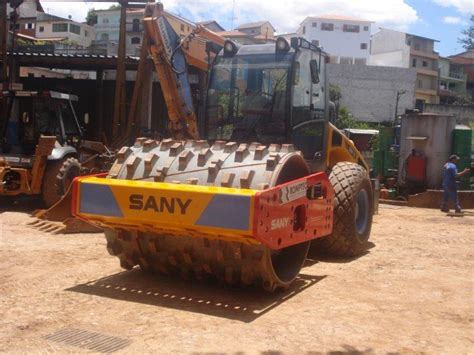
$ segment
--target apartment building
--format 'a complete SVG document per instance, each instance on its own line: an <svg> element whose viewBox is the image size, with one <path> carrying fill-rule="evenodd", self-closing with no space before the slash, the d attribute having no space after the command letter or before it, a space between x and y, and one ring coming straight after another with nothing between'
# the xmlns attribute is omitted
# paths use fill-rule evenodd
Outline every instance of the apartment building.
<svg viewBox="0 0 474 355"><path fill-rule="evenodd" d="M418 108L423 103L439 103L438 88L439 72L438 74L439 62L439 54L434 51L434 43L439 41L433 39L383 28L381 28L378 32L372 35L371 40L370 64L380 66L390 66L408 68L416 68L417 72L416 91L416 99Z"/></svg>
<svg viewBox="0 0 474 355"><path fill-rule="evenodd" d="M329 53L331 63L367 65L370 54L370 40L371 26L373 22L355 18L335 15L328 15L326 16L314 16L306 17L300 25L297 31L298 36L302 36L316 45L322 47L325 52Z"/></svg>
<svg viewBox="0 0 474 355"><path fill-rule="evenodd" d="M466 76L466 90L468 95L474 102L474 50L469 50L464 52L453 55L449 57L451 64L461 67L463 72Z"/></svg>
<svg viewBox="0 0 474 355"><path fill-rule="evenodd" d="M453 63L450 58L439 57L439 89L440 103L448 103L452 100L459 96L463 97L467 95L466 89L467 81L467 76L463 70L463 66L459 64Z"/></svg>
<svg viewBox="0 0 474 355"><path fill-rule="evenodd" d="M82 48L86 48L90 46L95 37L95 33L94 28L84 23L77 22L70 19L66 19L56 16L40 12L38 12L36 20L35 37L39 39L43 39L48 40L52 39L61 40L68 40L70 43Z"/></svg>
<svg viewBox="0 0 474 355"><path fill-rule="evenodd" d="M43 13L44 11L41 4L39 0L24 0L22 4L17 8L17 13L19 17L16 23L16 28L17 32L29 36L35 36L35 32L37 13ZM7 14L9 14L14 10L8 3L7 10ZM13 24L9 24L10 30L14 29L13 28Z"/></svg>
<svg viewBox="0 0 474 355"><path fill-rule="evenodd" d="M95 32L95 36L94 47L101 48L107 49L109 55L117 55L120 30L120 20L121 12L120 8L112 8L114 9L96 10L97 22L94 26ZM144 9L130 9L126 11L126 55L138 56L140 51L144 32L143 21ZM195 28L195 24L192 22L168 12L166 12L166 17L173 28L179 35L184 36L188 34Z"/></svg>
<svg viewBox="0 0 474 355"><path fill-rule="evenodd" d="M234 30L243 33L251 37L256 37L273 38L275 33L275 29L272 24L268 21L259 21L261 22L247 23L239 26Z"/></svg>

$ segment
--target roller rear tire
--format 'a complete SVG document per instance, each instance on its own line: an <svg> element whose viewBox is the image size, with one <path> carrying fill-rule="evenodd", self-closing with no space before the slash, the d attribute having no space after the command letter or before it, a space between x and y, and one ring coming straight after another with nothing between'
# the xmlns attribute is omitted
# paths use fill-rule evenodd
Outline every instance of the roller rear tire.
<svg viewBox="0 0 474 355"><path fill-rule="evenodd" d="M334 225L332 235L323 238L317 239L312 242L312 251L327 255L341 257L352 257L360 255L366 252L371 229L373 213L373 193L369 177L366 170L358 164L346 162L340 162L334 166L329 176L329 179L335 191L334 208Z"/></svg>

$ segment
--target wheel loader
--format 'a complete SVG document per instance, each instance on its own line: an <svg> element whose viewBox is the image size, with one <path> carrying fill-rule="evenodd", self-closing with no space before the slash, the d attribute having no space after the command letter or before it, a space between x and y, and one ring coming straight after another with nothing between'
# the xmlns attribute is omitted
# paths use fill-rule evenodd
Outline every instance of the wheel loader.
<svg viewBox="0 0 474 355"><path fill-rule="evenodd" d="M214 278L230 284L255 285L269 291L287 288L296 278L311 247L327 254L350 257L364 253L370 233L373 213L373 199L367 164L352 142L328 122L328 86L326 78L327 54L303 38L279 38L272 44L240 45L199 27L187 38L180 38L166 19L161 3L147 6L144 21L149 52L155 64L169 110L171 138L158 141L140 137L132 147L123 147L108 174L75 178L73 185L73 214L104 229L109 253L118 257L123 268L128 269L138 266L146 272L172 274L201 279ZM207 53L210 64L204 118L196 119L190 99L187 63L198 57L202 58ZM206 52L195 52L190 49L196 42L205 43ZM218 48L212 55L210 48Z"/></svg>

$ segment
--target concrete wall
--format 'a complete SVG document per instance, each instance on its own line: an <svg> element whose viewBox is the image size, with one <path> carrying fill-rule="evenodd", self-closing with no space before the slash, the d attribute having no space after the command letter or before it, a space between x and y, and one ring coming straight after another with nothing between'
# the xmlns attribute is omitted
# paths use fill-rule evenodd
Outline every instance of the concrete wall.
<svg viewBox="0 0 474 355"><path fill-rule="evenodd" d="M465 124L474 123L474 106L449 105L431 104L425 104L425 112L436 113L447 115L452 115L456 117L456 122L459 124Z"/></svg>
<svg viewBox="0 0 474 355"><path fill-rule="evenodd" d="M304 36L308 41L318 40L320 45L330 56L335 57L364 58L368 63L370 51L370 22L348 21L337 20L331 19L307 18L301 25L297 32L298 34ZM343 32L343 24L360 26L360 30L358 33L354 32ZM330 23L334 24L334 31L321 31L321 23ZM361 49L361 43L367 44L367 49ZM367 31L364 30L364 25L369 27ZM313 27L312 22L316 23L316 27ZM304 33L302 28L305 27Z"/></svg>
<svg viewBox="0 0 474 355"><path fill-rule="evenodd" d="M416 73L416 69L373 66L364 66L337 64L327 64L327 77L330 84L337 85L341 88L342 94L341 104L347 107L354 117L360 121L375 122L393 121L395 116L395 108L397 91L404 90L407 92L399 98L398 113L403 114L406 108L412 109L414 105Z"/></svg>

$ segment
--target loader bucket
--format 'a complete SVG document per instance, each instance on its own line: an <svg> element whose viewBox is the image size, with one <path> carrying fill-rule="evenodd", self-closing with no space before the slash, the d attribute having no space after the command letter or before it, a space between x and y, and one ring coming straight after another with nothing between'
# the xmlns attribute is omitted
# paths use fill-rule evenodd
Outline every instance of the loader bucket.
<svg viewBox="0 0 474 355"><path fill-rule="evenodd" d="M29 224L42 231L58 234L87 233L93 233L102 232L101 229L83 220L78 219L73 216L71 212L72 196L72 186L70 186L64 196L56 203L48 209L35 210L31 215L37 219Z"/></svg>
<svg viewBox="0 0 474 355"><path fill-rule="evenodd" d="M211 146L205 141L161 141L138 139L134 146L122 148L115 163L107 177L78 177L73 183L73 214L104 229L109 253L118 257L122 267L130 269L138 265L145 271L196 277L200 279L215 278L231 284L259 285L269 291L288 287L298 274L304 262L311 239L329 235L332 231L333 189L325 173L310 174L303 157L290 145L276 145L244 144L216 142Z"/></svg>

